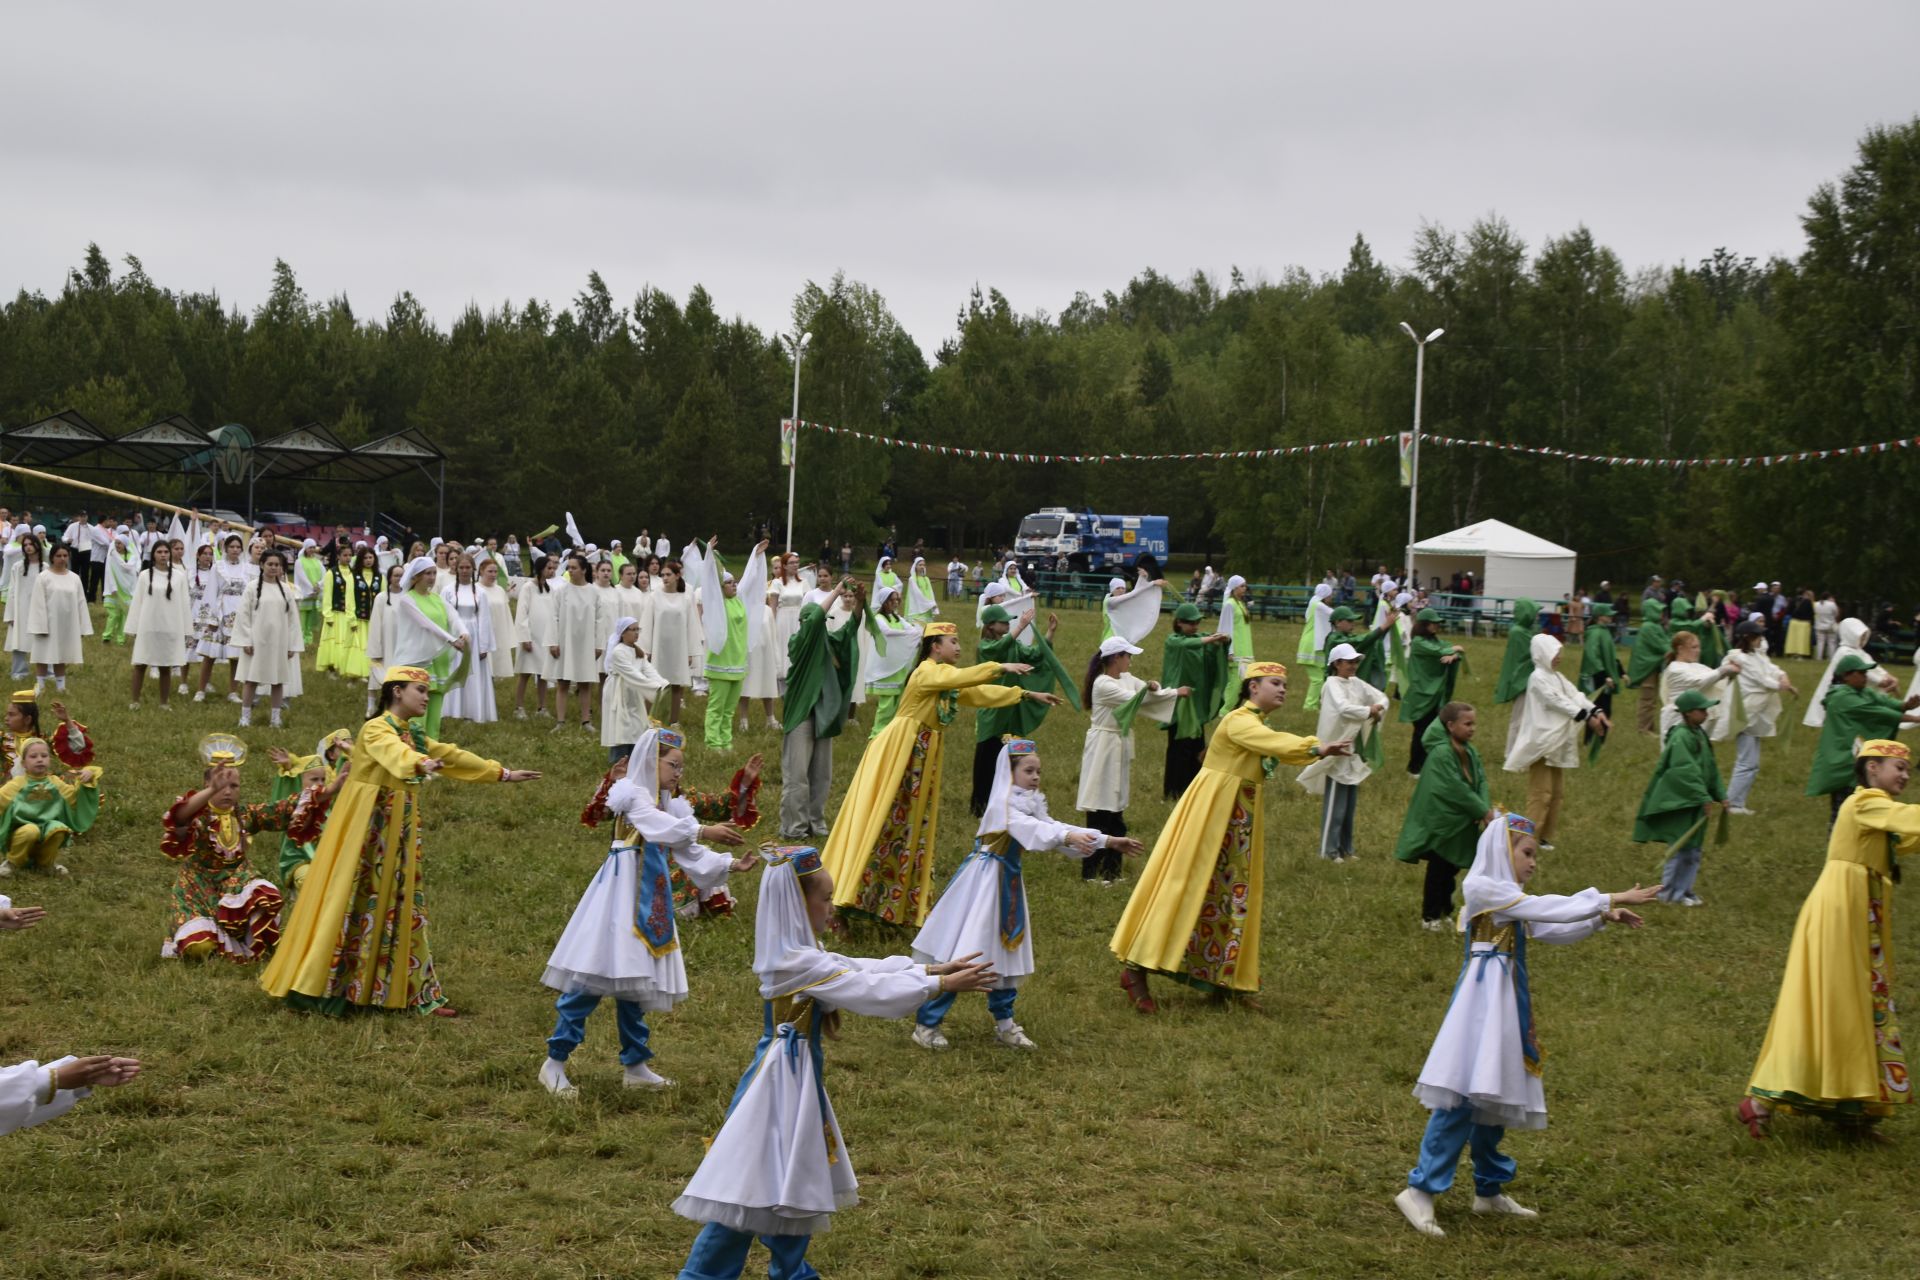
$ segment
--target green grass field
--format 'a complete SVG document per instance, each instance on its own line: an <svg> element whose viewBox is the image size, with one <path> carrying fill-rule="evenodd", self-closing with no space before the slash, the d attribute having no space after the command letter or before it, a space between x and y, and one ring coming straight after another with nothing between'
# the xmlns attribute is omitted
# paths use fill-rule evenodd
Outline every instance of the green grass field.
<svg viewBox="0 0 1920 1280"><path fill-rule="evenodd" d="M1106 943L1128 888L1084 886L1068 858L1031 855L1027 869L1040 971L1022 992L1019 1015L1040 1052L999 1049L980 998L965 996L945 1025L954 1049L935 1057L909 1043L909 1024L852 1018L828 1052L828 1082L861 1182L862 1201L814 1243L811 1258L828 1277L1372 1276L1909 1276L1920 1274L1920 1236L1905 1221L1915 1122L1895 1121L1892 1148L1843 1146L1810 1121L1781 1120L1771 1143L1753 1143L1731 1115L1764 1031L1795 914L1823 861L1826 803L1800 797L1814 731L1770 743L1752 817L1706 857L1699 910L1653 906L1648 928L1537 951L1532 968L1552 1127L1508 1138L1535 1223L1472 1218L1468 1176L1440 1204L1447 1240L1417 1237L1389 1202L1411 1164L1426 1115L1408 1093L1449 998L1461 944L1417 929L1420 871L1390 857L1411 782L1404 774L1407 728L1392 726L1386 768L1361 789L1357 861L1335 866L1315 857L1319 807L1284 774L1268 788L1263 1014L1215 1006L1162 982L1156 1019L1126 1006ZM607 845L576 820L603 766L599 741L540 721L446 728L453 742L547 776L525 787L437 785L428 801L427 870L435 954L458 1021L387 1015L336 1021L290 1013L259 992L253 969L161 961L172 867L156 848L162 809L200 777L193 744L235 720L227 702L126 710L126 650L92 646L66 700L100 740L107 799L99 825L68 854L69 880L16 875L6 892L51 914L35 931L0 936L0 1062L98 1050L138 1055L146 1074L54 1123L7 1138L0 1274L18 1280L115 1277L672 1276L697 1229L667 1208L699 1160L760 1029L751 958L754 875L735 878L742 913L684 929L693 998L653 1024L658 1069L680 1082L664 1095L621 1090L610 1007L596 1018L570 1068L583 1096L560 1103L536 1086L553 995L537 983L547 954ZM1656 876L1658 852L1627 839L1655 746L1626 732L1570 780L1566 831L1534 882L1540 892L1622 888ZM271 744L307 750L325 729L359 726L362 690L318 676L284 732L251 729L246 795L265 798ZM967 851L971 713L962 713L946 752L939 878ZM1063 708L1040 732L1053 812L1070 813L1084 720ZM1169 808L1159 797L1162 739L1142 730L1130 824L1150 844ZM725 760L691 745L688 780L717 787L750 749L769 753L768 815L778 804L776 736L758 728ZM1525 782L1497 769L1507 715L1484 713L1480 735L1499 803L1520 804ZM1097 636L1097 614L1066 613L1058 650L1077 669ZM1489 700L1501 643L1479 640L1461 696ZM1296 629L1256 626L1257 649L1291 662ZM836 805L863 741L844 737L836 754ZM1272 723L1310 733L1314 716L1290 704ZM1795 662L1792 677L1810 689L1818 670ZM853 950L905 949L860 936ZM1138 670L1158 669L1157 637Z"/></svg>

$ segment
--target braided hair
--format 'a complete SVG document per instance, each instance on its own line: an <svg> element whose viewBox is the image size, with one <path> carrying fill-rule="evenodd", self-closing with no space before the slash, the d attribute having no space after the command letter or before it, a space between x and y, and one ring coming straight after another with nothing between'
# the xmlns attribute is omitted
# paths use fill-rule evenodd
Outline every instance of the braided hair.
<svg viewBox="0 0 1920 1280"><path fill-rule="evenodd" d="M287 593L286 580L288 567L285 554L277 548L270 548L263 553L260 563L262 571L256 580L255 605L257 609L266 580L264 572L265 563L270 559L280 562L283 576L276 584L283 599L283 609L291 615L292 609L291 599Z"/></svg>

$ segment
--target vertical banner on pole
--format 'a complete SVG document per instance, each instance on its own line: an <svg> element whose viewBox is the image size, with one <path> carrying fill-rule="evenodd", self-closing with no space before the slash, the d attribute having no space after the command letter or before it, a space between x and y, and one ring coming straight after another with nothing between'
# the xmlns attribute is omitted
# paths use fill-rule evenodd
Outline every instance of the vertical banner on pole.
<svg viewBox="0 0 1920 1280"><path fill-rule="evenodd" d="M1413 482L1412 459L1413 432L1400 432L1398 436L1399 451L1400 483L1403 488L1411 488Z"/></svg>
<svg viewBox="0 0 1920 1280"><path fill-rule="evenodd" d="M781 466L792 467L794 463L794 446L796 427L794 419L783 419L780 424Z"/></svg>

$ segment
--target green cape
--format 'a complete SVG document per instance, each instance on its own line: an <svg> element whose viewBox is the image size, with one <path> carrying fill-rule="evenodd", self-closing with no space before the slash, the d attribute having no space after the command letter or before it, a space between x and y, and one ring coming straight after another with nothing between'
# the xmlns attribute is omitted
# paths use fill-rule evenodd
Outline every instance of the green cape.
<svg viewBox="0 0 1920 1280"><path fill-rule="evenodd" d="M1805 789L1805 795L1814 796L1851 792L1855 784L1853 747L1856 740L1893 739L1903 719L1902 703L1873 688L1857 689L1836 681L1824 697L1825 719Z"/></svg>
<svg viewBox="0 0 1920 1280"><path fill-rule="evenodd" d="M811 721L816 739L829 739L840 735L850 709L857 679L859 626L851 623L834 632L828 629L826 610L815 602L801 607L798 629L789 641L789 668L783 708L783 733L789 733Z"/></svg>
<svg viewBox="0 0 1920 1280"><path fill-rule="evenodd" d="M1232 684L1232 665L1225 645L1205 643L1206 637L1197 633L1190 636L1174 632L1167 636L1159 680L1163 688L1191 687L1191 696L1177 700L1174 717L1163 727L1178 739L1204 738L1206 725L1222 697L1231 695L1227 687Z"/></svg>
<svg viewBox="0 0 1920 1280"><path fill-rule="evenodd" d="M1435 637L1420 635L1413 638L1409 644L1402 676L1402 700L1399 720L1404 723L1416 723L1451 699L1458 670L1458 662L1443 665L1441 659L1452 653L1452 646Z"/></svg>
<svg viewBox="0 0 1920 1280"><path fill-rule="evenodd" d="M1436 718L1421 739L1428 753L1405 815L1394 857L1413 863L1429 852L1436 853L1457 868L1469 869L1474 861L1479 834L1479 821L1492 806L1483 763L1472 743L1465 744L1471 781L1463 775L1445 726Z"/></svg>
<svg viewBox="0 0 1920 1280"><path fill-rule="evenodd" d="M1671 728L1636 815L1632 838L1635 842L1673 844L1701 819L1703 807L1710 801L1724 801L1725 793L1711 744L1704 730L1682 723Z"/></svg>
<svg viewBox="0 0 1920 1280"><path fill-rule="evenodd" d="M1617 650L1611 630L1605 627L1588 628L1583 638L1582 657L1579 686L1590 697L1599 691L1606 680L1611 679L1617 688L1623 681Z"/></svg>
<svg viewBox="0 0 1920 1280"><path fill-rule="evenodd" d="M1668 630L1657 621L1648 621L1643 619L1637 631L1631 648L1628 671L1629 683L1637 688L1650 678L1657 678L1663 666L1663 661L1672 646Z"/></svg>
<svg viewBox="0 0 1920 1280"><path fill-rule="evenodd" d="M1503 704L1513 701L1526 691L1534 665L1531 657L1530 644L1535 631L1540 610L1538 604L1530 599L1520 598L1514 601L1510 629L1495 692L1495 703Z"/></svg>

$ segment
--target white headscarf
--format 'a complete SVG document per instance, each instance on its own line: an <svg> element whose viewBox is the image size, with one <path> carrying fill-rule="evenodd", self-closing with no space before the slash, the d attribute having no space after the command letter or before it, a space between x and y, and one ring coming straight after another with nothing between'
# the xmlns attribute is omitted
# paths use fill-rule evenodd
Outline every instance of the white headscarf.
<svg viewBox="0 0 1920 1280"><path fill-rule="evenodd" d="M621 638L627 629L636 625L639 620L631 616L622 616L617 619L604 647L603 656L603 673L611 673L611 664L615 649L621 644Z"/></svg>
<svg viewBox="0 0 1920 1280"><path fill-rule="evenodd" d="M1124 579L1119 577L1111 577L1108 586L1109 595L1117 591L1123 592L1127 590L1127 585Z"/></svg>
<svg viewBox="0 0 1920 1280"><path fill-rule="evenodd" d="M1027 813L1045 816L1044 793L1016 789L1011 782L1011 771L1014 757L1010 755L1011 742L1002 745L997 755L992 788L976 833L980 838L1009 831L1009 810L1016 807ZM1038 810L1034 809L1034 796L1038 797Z"/></svg>
<svg viewBox="0 0 1920 1280"><path fill-rule="evenodd" d="M402 574L401 587L403 591L410 590L413 582L422 571L436 571L438 567L430 557L421 556L408 563Z"/></svg>
<svg viewBox="0 0 1920 1280"><path fill-rule="evenodd" d="M848 969L837 956L823 950L812 932L799 876L795 872L796 858L818 865L818 851L810 846L796 846L771 854L761 880L756 913L753 970L759 978L762 999L773 1000L823 982Z"/></svg>
<svg viewBox="0 0 1920 1280"><path fill-rule="evenodd" d="M1457 930L1464 932L1472 919L1484 913L1510 907L1526 895L1525 890L1516 880L1512 863L1510 818L1523 817L1499 810L1479 838L1474 862L1467 872L1462 888L1463 903L1457 921Z"/></svg>
<svg viewBox="0 0 1920 1280"><path fill-rule="evenodd" d="M1228 579L1221 597L1221 609L1216 630L1217 634L1233 636L1236 613L1231 604L1234 590L1240 586L1244 586L1246 581L1242 575L1232 575Z"/></svg>

